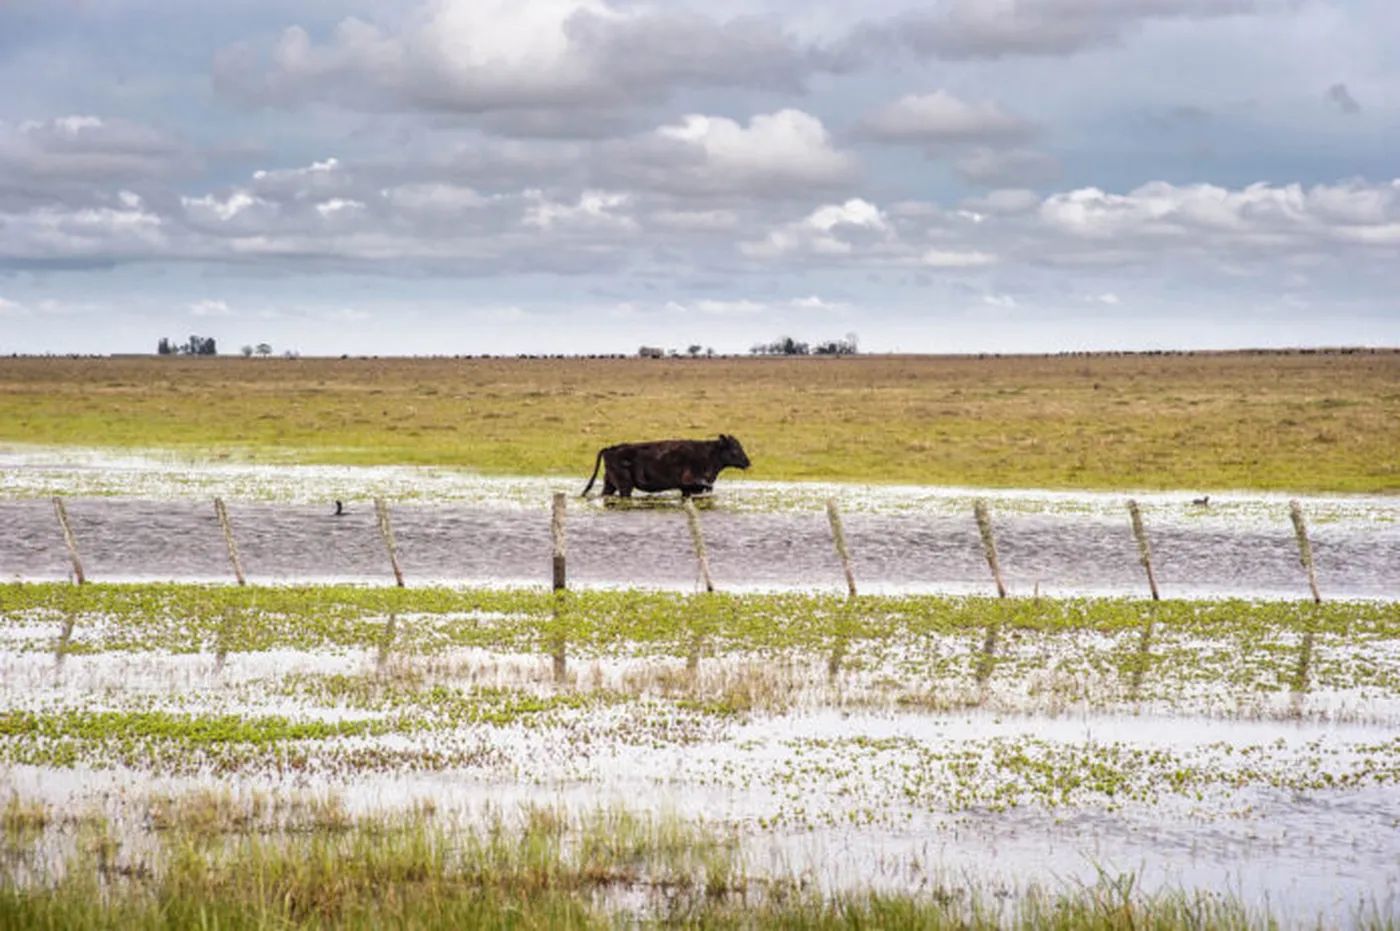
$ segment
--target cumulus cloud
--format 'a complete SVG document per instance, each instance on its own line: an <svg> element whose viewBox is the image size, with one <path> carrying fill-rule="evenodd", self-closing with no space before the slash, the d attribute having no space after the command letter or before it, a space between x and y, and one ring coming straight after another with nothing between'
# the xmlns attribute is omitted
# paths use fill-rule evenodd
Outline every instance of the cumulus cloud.
<svg viewBox="0 0 1400 931"><path fill-rule="evenodd" d="M1025 192L1000 192L981 200L986 213L967 210L917 212L904 205L897 217L866 201L824 207L799 220L778 225L765 237L740 244L751 260L821 263L837 256L846 264L971 271L991 266L1031 268L1059 265L1171 269L1180 263L1226 272L1254 275L1283 261L1373 263L1400 243L1400 179L1381 185L1359 181L1313 186L1255 184L1239 189L1155 182L1121 194L1086 187L1038 198ZM867 235L841 236L843 224Z"/></svg>
<svg viewBox="0 0 1400 931"><path fill-rule="evenodd" d="M746 127L728 118L694 114L684 117L680 123L659 128L655 134L676 156L664 169L665 186L691 193L740 192L758 196L779 189L826 187L852 180L855 173L854 158L835 149L828 132L820 120L800 110L790 109L753 116Z"/></svg>
<svg viewBox="0 0 1400 931"><path fill-rule="evenodd" d="M914 143L929 145L999 142L1023 140L1033 135L1036 129L1030 121L1004 111L992 102L967 103L942 89L926 95L907 95L876 110L862 121L861 128L865 134L880 141Z"/></svg>
<svg viewBox="0 0 1400 931"><path fill-rule="evenodd" d="M787 199L750 196L744 192L782 185L783 172L809 186L850 167L817 121L796 110L742 123L714 117L679 119L649 141L687 151L680 187L616 186L578 182L488 190L456 180L451 165L419 164L414 171L328 156L301 166L259 169L239 183L155 198L123 187L80 204L0 205L0 260L10 266L116 265L151 262L211 262L312 275L349 270L408 276L424 271L481 278L539 271L567 274L643 270L660 282L677 280L783 267L978 275L1058 267L1232 269L1248 276L1296 263L1377 268L1400 244L1400 182L1357 179L1314 186L1255 184L1242 187L1156 182L1124 191L1085 186L1042 196L1025 187L999 188L954 203L794 194ZM223 306L195 295L181 303L194 314L218 315ZM693 194L707 188L725 196Z"/></svg>
<svg viewBox="0 0 1400 931"><path fill-rule="evenodd" d="M224 93L254 104L280 106L315 100L333 102L355 109L425 109L470 114L496 114L495 128L545 136L592 132L578 111L660 100L681 87L739 87L798 91L812 64L774 19L746 17L721 22L678 8L615 4L601 0L533 0L529 3L488 0L430 0L416 8L401 24L386 26L351 17L342 21L324 41L318 41L302 26L290 26L270 48L244 43L223 50L214 64L215 87Z"/></svg>
<svg viewBox="0 0 1400 931"><path fill-rule="evenodd" d="M752 258L770 258L796 253L807 253L825 256L841 256L878 249L879 244L890 242L897 237L885 213L873 204L862 199L854 198L840 204L831 204L820 207L801 219L774 229L764 239L741 242L739 248L743 254Z"/></svg>
<svg viewBox="0 0 1400 931"><path fill-rule="evenodd" d="M551 201L538 191L528 191L526 196L530 203L522 220L522 224L546 230L559 228L605 230L632 230L636 228L635 219L623 212L630 202L630 197L624 193L601 191L584 191L574 203L563 203Z"/></svg>
<svg viewBox="0 0 1400 931"><path fill-rule="evenodd" d="M1220 18L1254 13L1262 7L1261 0L945 0L858 30L850 40L852 54L870 54L889 47L905 48L917 55L951 60L992 59L1013 56L1066 56L1094 47L1116 44L1134 29L1155 20Z"/></svg>

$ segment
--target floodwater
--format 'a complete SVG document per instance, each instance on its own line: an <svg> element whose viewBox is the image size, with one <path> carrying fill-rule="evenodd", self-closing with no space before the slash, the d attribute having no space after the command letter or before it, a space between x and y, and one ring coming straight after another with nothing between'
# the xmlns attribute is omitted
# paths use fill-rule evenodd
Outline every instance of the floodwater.
<svg viewBox="0 0 1400 931"><path fill-rule="evenodd" d="M224 580L232 578L231 560L211 501L188 499L70 498L65 504L86 576L92 580ZM390 515L401 566L408 584L546 584L550 578L552 549L548 511L454 503L392 505ZM394 580L372 502L353 502L339 518L325 505L229 501L228 510L245 573L255 583ZM1147 594L1146 578L1126 513L1115 522L1093 514L998 513L993 503L992 519L1002 577L1013 594ZM1154 572L1164 598L1203 595L1303 598L1311 595L1286 510L1273 526L1167 522L1148 526ZM968 514L853 513L842 518L858 590L867 591L993 592L994 588L975 520ZM701 509L701 524L712 578L717 589L844 589L844 576L825 512L748 512L727 509L720 496ZM574 503L565 523L569 583L588 586L694 587L699 569L683 510L673 502L646 507ZM1315 525L1309 531L1321 593L1328 598L1391 598L1400 593L1400 523ZM63 579L72 571L52 502L44 498L0 499L0 579Z"/></svg>
<svg viewBox="0 0 1400 931"><path fill-rule="evenodd" d="M196 776L99 765L63 769L18 765L0 768L9 790L72 811L97 802L132 818L135 798L215 787L232 792L334 794L360 813L402 810L428 799L441 815L466 818L551 805L579 813L613 805L740 827L746 859L755 874L798 875L822 889L928 890L937 886L1021 889L1030 881L1052 889L1092 886L1100 876L1134 875L1136 891L1203 890L1240 896L1251 908L1268 907L1288 925L1345 926L1363 900L1393 914L1400 905L1400 795L1394 787L1396 713L1393 705L1376 720L1349 722L1320 718L1211 717L1119 703L1046 715L1014 676L993 679L995 711L975 707L941 714L893 706L840 706L840 693L890 681L900 666L866 656L867 665L833 691L819 656L798 677L817 700L791 709L725 719L679 716L646 699L563 715L550 723L466 724L354 741L402 751L484 747L480 763L433 772L411 764L368 772L334 765L345 743L322 741L315 770L281 776L268 748L266 769ZM234 656L215 674L209 656L74 654L57 675L46 653L0 651L0 696L8 707L78 708L99 698L103 707L162 708L181 714L278 714L301 720L386 714L293 697L285 684L319 676L364 675L367 655L284 650ZM494 689L537 690L548 658L465 651L453 655L459 676L477 662ZM601 659L600 687L612 691L632 675L669 664L664 658ZM742 661L723 656L702 660L702 692L734 674ZM1119 797L1093 787L1094 773L1122 773L1126 790L1147 791L1149 798ZM1049 664L1079 652L1070 640L1047 632L1040 643ZM1170 777L1185 771L1198 780L1176 789ZM1357 772L1380 773L1385 781L1355 780ZM1182 691L1205 688L1185 675Z"/></svg>
<svg viewBox="0 0 1400 931"><path fill-rule="evenodd" d="M1347 925L1363 899L1393 915L1400 906L1400 742L1400 653L1388 642L1319 637L1317 683L1307 695L1267 688L1234 642L1197 644L1158 630L1151 650L1187 661L1151 665L1144 699L1128 698L1111 662L1086 662L1088 652L1132 651L1136 631L1096 646L1095 634L1032 633L1000 650L981 707L940 710L892 698L978 691L971 654L959 681L942 681L884 644L829 681L825 656L705 656L698 694L715 697L750 669L781 680L790 661L802 686L791 707L719 719L684 711L649 694L538 725L479 723L381 738L397 750L484 747L483 764L433 772L408 764L375 773L333 769L343 744L328 740L318 749L328 769L292 782L272 770L220 776L175 776L150 766L58 768L0 764L0 787L62 806L213 785L239 791L338 792L361 812L431 799L439 809L470 813L524 803L578 807L617 804L738 825L753 866L803 874L824 887L1062 886L1133 873L1139 888L1227 892L1305 924ZM65 579L72 570L50 496L62 495L88 580L232 580L232 569L212 498L224 498L244 568L251 583L394 582L372 499L386 498L406 583L547 585L551 575L550 495L569 491L565 541L571 586L695 588L699 574L685 515L675 499L621 506L577 499L578 481L484 478L438 470L231 466L0 449L0 579ZM860 591L994 592L971 502L988 502L1003 579L1013 595L1148 594L1124 495L752 482L726 478L698 510L712 577L718 590L846 588L824 505L837 501ZM49 626L0 615L0 710L101 707L322 718L345 714L345 708L292 697L318 676L372 674L371 651L283 651L228 656L76 653L55 670ZM1285 496L1215 492L1199 507L1190 492L1138 494L1162 596L1310 597ZM1400 597L1400 497L1301 497L1324 599ZM683 657L580 656L572 684L553 685L549 657L464 652L405 660L453 670L450 689L474 682L522 692L575 688L630 695L629 676L673 675ZM1079 787L1064 801L1043 792L1042 773L1102 772L1107 767L1158 798L1130 800ZM899 648L917 655L966 655L977 640L936 635ZM1171 788L1180 773L1203 774L1200 794ZM345 515L333 516L332 496L348 502ZM80 638L105 621L82 618Z"/></svg>

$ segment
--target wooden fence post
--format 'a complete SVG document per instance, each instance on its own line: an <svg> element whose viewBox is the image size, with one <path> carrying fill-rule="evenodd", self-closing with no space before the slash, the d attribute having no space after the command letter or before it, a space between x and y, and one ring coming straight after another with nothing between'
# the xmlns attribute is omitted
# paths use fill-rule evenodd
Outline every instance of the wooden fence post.
<svg viewBox="0 0 1400 931"><path fill-rule="evenodd" d="M835 547L842 564L848 588L849 597L856 598L857 590L841 519L837 507L835 497L828 498L826 506Z"/></svg>
<svg viewBox="0 0 1400 931"><path fill-rule="evenodd" d="M712 593L714 588L710 573L704 542L700 527L698 514L690 498L686 497L682 501L703 580L705 591Z"/></svg>
<svg viewBox="0 0 1400 931"><path fill-rule="evenodd" d="M246 579L241 564L239 553L225 505L221 498L217 497L214 500L215 509L221 525L230 559L234 569L237 582L240 586L246 585Z"/></svg>
<svg viewBox="0 0 1400 931"><path fill-rule="evenodd" d="M1136 539L1141 563L1146 573L1153 602L1160 600L1159 593L1151 563L1149 544L1138 505L1135 500L1129 499L1128 504L1134 535Z"/></svg>
<svg viewBox="0 0 1400 931"><path fill-rule="evenodd" d="M985 556L991 569L996 584L999 597L1003 598L1007 597L1007 591L1003 583L999 567L994 537L987 507L985 501L979 499L975 502L974 511L978 525Z"/></svg>
<svg viewBox="0 0 1400 931"><path fill-rule="evenodd" d="M64 504L61 497L54 495L53 500L55 511L73 567L76 584L81 585L85 583L85 574L79 556L77 545L69 523Z"/></svg>
<svg viewBox="0 0 1400 931"><path fill-rule="evenodd" d="M553 609L553 630L550 636L553 678L557 684L567 682L567 637L562 616L567 589L565 534L565 523L566 493L555 492L552 501L551 534L553 543L552 588L555 594Z"/></svg>
<svg viewBox="0 0 1400 931"><path fill-rule="evenodd" d="M1306 529L1304 518L1300 504L1296 498L1290 502L1290 514L1295 531L1300 553L1300 559L1307 572L1311 592L1314 602L1320 604L1321 599L1316 578L1313 556Z"/></svg>
<svg viewBox="0 0 1400 931"><path fill-rule="evenodd" d="M553 590L557 593L566 589L566 559L564 527L566 500L566 493L556 492L553 496L551 527L553 543Z"/></svg>
<svg viewBox="0 0 1400 931"><path fill-rule="evenodd" d="M60 497L54 495L53 502L57 519L61 527L65 542L73 567L73 579L76 585L80 586L86 582L74 536L71 530L64 505ZM71 608L66 612L64 623L56 650L56 672L61 670L76 622L76 611Z"/></svg>
<svg viewBox="0 0 1400 931"><path fill-rule="evenodd" d="M405 584L390 523L387 505L383 498L375 498L375 505L380 531L388 552L398 588L406 585Z"/></svg>

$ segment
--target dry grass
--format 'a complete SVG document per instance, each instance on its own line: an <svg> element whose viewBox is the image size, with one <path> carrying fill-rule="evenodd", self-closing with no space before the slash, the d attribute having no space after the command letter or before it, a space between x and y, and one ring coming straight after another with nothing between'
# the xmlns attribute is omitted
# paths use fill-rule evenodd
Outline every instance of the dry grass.
<svg viewBox="0 0 1400 931"><path fill-rule="evenodd" d="M0 442L173 448L216 457L250 457L273 461L432 464L472 467L493 474L589 474L598 447L624 440L732 432L741 438L754 462L752 477L1076 488L1247 488L1345 492L1400 491L1400 352L1222 353L1168 356L755 358L709 359L316 359L0 358Z"/></svg>

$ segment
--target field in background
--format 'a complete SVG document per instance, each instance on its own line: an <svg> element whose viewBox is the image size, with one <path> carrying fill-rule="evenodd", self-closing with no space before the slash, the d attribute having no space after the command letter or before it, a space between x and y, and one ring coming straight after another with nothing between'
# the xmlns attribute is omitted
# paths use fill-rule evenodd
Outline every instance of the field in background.
<svg viewBox="0 0 1400 931"><path fill-rule="evenodd" d="M755 462L751 477L775 480L839 480L995 487L1186 489L1242 488L1332 492L1400 492L1400 351L1305 353L1220 353L1156 356L753 358L681 359L482 359L0 358L0 442L136 448L169 448L196 456L280 462L462 466L491 474L588 476L598 448L618 441L734 433Z"/></svg>

